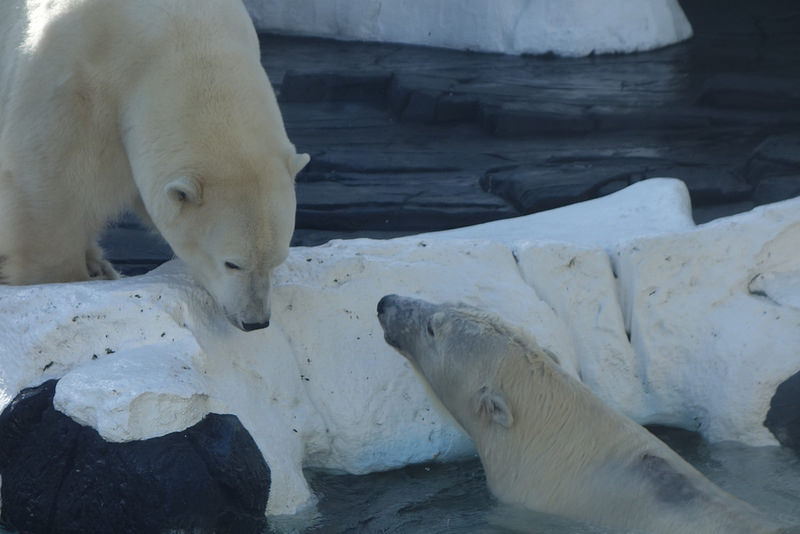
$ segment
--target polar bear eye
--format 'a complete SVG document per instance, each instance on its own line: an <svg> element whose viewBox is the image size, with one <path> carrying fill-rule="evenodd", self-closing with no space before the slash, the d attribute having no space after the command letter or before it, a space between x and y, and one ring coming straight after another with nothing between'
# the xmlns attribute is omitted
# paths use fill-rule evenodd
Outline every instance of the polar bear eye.
<svg viewBox="0 0 800 534"><path fill-rule="evenodd" d="M227 269L232 270L241 270L241 267L231 262L226 261L225 264L224 264Z"/></svg>
<svg viewBox="0 0 800 534"><path fill-rule="evenodd" d="M435 335L433 327L433 320L432 318L428 320L427 325L427 332L431 337L435 337Z"/></svg>

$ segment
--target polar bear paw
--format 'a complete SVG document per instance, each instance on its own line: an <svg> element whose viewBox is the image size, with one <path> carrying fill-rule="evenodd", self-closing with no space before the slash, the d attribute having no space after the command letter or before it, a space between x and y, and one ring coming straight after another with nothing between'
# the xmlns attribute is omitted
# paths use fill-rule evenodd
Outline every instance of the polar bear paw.
<svg viewBox="0 0 800 534"><path fill-rule="evenodd" d="M99 246L95 244L86 249L86 266L90 280L115 280L120 278L119 274L113 267L110 262L103 258L103 253Z"/></svg>

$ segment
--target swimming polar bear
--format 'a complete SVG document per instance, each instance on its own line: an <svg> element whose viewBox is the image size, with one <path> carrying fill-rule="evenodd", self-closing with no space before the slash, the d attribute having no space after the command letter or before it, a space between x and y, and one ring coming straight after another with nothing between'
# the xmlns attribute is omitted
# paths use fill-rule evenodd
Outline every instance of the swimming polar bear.
<svg viewBox="0 0 800 534"><path fill-rule="evenodd" d="M463 305L436 305L421 300L387 295L378 303L378 317L388 343L405 356L440 401L473 440L484 467L490 489L501 501L534 510L620 528L640 529L650 533L677 534L745 534L785 532L750 505L721 490L640 425L607 406L578 381L561 370L555 356L540 348L531 337L502 323L497 317Z"/></svg>
<svg viewBox="0 0 800 534"><path fill-rule="evenodd" d="M97 237L109 221L132 208L157 229L201 285L211 293L231 322L244 331L269 326L271 272L287 257L295 219L294 175L310 160L307 154L298 154L288 139L273 90L260 63L259 42L242 0L3 0L0 4L0 278L7 284L28 284L118 277L97 244Z"/></svg>

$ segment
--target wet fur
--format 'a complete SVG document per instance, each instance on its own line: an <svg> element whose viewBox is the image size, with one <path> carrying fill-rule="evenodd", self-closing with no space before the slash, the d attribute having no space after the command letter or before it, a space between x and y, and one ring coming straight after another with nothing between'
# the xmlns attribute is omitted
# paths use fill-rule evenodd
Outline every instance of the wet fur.
<svg viewBox="0 0 800 534"><path fill-rule="evenodd" d="M492 314L460 305L433 305L417 300L393 296L382 299L378 314L388 341L409 359L441 402L473 439L485 469L490 488L501 501L536 510L622 528L632 528L660 534L745 534L779 532L778 527L749 505L721 490L641 426L604 404L582 384L559 368L555 360L524 332L511 327ZM435 326L434 336L425 332Z"/></svg>

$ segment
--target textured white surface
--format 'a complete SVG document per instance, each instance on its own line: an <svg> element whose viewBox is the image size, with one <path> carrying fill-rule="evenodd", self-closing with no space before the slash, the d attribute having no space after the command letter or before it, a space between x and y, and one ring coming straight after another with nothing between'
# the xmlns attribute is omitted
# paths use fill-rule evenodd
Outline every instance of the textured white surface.
<svg viewBox="0 0 800 534"><path fill-rule="evenodd" d="M179 261L171 262L146 275L117 281L0 288L0 409L23 388L60 376L55 405L79 422L96 427L106 439L120 441L152 437L191 426L208 411L238 415L271 466L273 483L268 512L289 514L314 501L301 468L315 467L359 473L402 466L414 462L455 459L472 453L471 443L428 397L421 382L403 358L386 345L375 316L375 305L383 294L396 293L438 301L460 300L490 309L531 332L602 399L640 422L672 424L698 430L711 440L737 440L754 445L776 443L762 425L774 387L800 369L795 348L800 345L800 260L795 251L800 238L800 199L783 202L695 228L684 184L671 179L645 181L608 197L539 214L450 231L382 241L366 240L335 241L319 247L295 248L275 276L272 326L248 334L235 329L216 311L212 299L189 280Z"/></svg>
<svg viewBox="0 0 800 534"><path fill-rule="evenodd" d="M445 231L420 234L421 237L433 239L483 239L502 242L510 246L522 242L552 242L567 243L586 248L604 248L611 253L618 243L633 238L694 229L690 196L683 181L667 178L653 178L630 186L613 194L587 202L583 202L544 212Z"/></svg>
<svg viewBox="0 0 800 534"><path fill-rule="evenodd" d="M566 56L583 56L593 53L616 53L648 50L682 41L692 36L692 28L676 0L333 0L244 0L257 28L262 31L324 37L347 40L383 41L469 50L515 54L541 54L550 52Z"/></svg>
<svg viewBox="0 0 800 534"><path fill-rule="evenodd" d="M56 409L68 414L78 423L95 428L108 441L125 441L150 438L173 432L177 426L190 426L198 422L210 411L207 388L202 377L186 364L201 351L192 337L182 336L167 348L156 345L141 345L122 350L112 357L100 358L79 365L64 376L59 383L53 402Z"/></svg>
<svg viewBox="0 0 800 534"><path fill-rule="evenodd" d="M631 333L631 343L636 354L640 379L647 392L643 419L699 430L710 441L735 440L754 445L775 444L775 440L762 424L777 385L800 369L797 348L800 344L800 310L798 306L800 271L800 198L759 208L739 216L718 220L689 231L633 241L619 248L617 258L624 314Z"/></svg>

